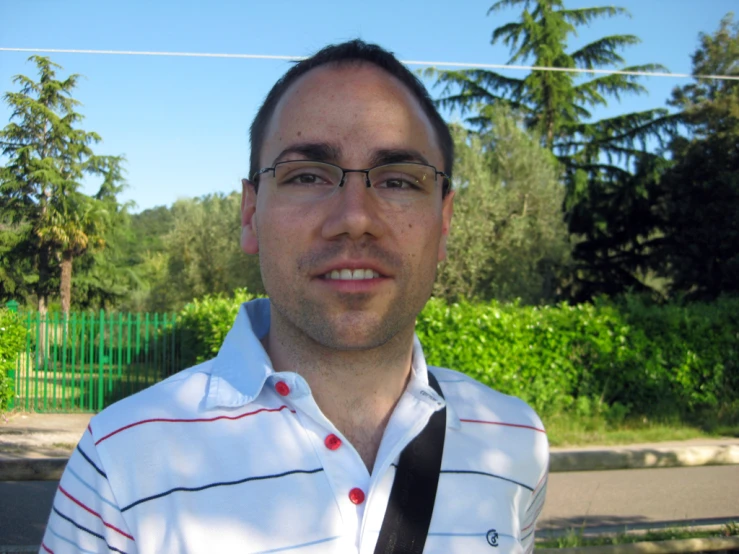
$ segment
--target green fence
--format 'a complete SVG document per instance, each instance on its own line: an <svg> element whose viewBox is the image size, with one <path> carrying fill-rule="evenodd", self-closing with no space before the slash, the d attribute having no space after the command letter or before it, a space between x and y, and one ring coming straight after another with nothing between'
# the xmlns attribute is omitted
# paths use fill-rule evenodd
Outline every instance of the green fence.
<svg viewBox="0 0 739 554"><path fill-rule="evenodd" d="M25 349L18 359L15 375L15 398L11 407L35 412L95 412L118 400L145 388L182 369L180 347L182 342L174 314L141 314L101 313L71 313L67 318L58 313L42 315L38 313L24 313L20 314L28 329Z"/></svg>

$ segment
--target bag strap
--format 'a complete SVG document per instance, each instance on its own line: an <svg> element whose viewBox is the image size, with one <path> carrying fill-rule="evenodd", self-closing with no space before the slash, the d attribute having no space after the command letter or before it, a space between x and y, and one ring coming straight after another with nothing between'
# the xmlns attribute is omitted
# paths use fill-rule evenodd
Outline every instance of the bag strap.
<svg viewBox="0 0 739 554"><path fill-rule="evenodd" d="M421 433L408 444L401 453L387 507L374 554L421 554L425 544L433 511L441 466L446 426L446 407L433 413L428 423ZM438 382L432 374L428 372L429 385L443 398Z"/></svg>

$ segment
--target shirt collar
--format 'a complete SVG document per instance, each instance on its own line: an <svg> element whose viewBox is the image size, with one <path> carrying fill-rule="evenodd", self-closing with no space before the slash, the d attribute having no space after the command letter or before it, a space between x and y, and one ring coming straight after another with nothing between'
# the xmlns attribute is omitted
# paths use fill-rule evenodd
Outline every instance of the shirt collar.
<svg viewBox="0 0 739 554"><path fill-rule="evenodd" d="M265 298L259 298L241 305L233 326L227 335L214 361L205 399L205 409L241 407L255 400L262 390L268 379L276 373L261 341L266 336L270 326L270 301ZM435 410L440 409L446 405L449 413L449 422L454 426L458 419L450 405L433 390L428 381L428 368L418 336L414 336L412 358L412 372L406 391ZM307 391L307 382L292 372L290 382L299 381L298 388Z"/></svg>
<svg viewBox="0 0 739 554"><path fill-rule="evenodd" d="M213 367L206 394L205 409L241 407L253 401L260 393L268 377L275 373L270 360L261 342L268 332L270 324L270 304L268 299L260 298L241 305L233 326L228 333L213 363Z"/></svg>

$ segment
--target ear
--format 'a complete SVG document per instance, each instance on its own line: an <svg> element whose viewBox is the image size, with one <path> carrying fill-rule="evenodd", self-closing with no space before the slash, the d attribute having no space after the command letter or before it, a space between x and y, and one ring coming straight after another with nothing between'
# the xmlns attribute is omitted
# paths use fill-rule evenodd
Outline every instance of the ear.
<svg viewBox="0 0 739 554"><path fill-rule="evenodd" d="M242 250L248 254L258 254L257 228L256 221L256 210L257 194L255 185L250 181L242 178L241 224L241 237L240 241Z"/></svg>
<svg viewBox="0 0 739 554"><path fill-rule="evenodd" d="M446 246L448 237L450 230L453 213L453 203L455 192L451 189L443 200L442 209L442 224L441 235L438 254L438 261L440 262L446 259L447 253Z"/></svg>

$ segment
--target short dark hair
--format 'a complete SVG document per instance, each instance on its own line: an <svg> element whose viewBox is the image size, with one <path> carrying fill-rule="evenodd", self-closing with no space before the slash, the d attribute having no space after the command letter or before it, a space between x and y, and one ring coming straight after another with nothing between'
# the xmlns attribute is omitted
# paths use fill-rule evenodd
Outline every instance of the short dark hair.
<svg viewBox="0 0 739 554"><path fill-rule="evenodd" d="M251 125L250 132L251 151L249 177L253 176L259 169L261 151L265 133L278 102L292 83L311 70L320 66L330 64L367 63L377 66L396 78L407 87L419 102L424 112L431 122L442 153L444 166L443 170L451 179L454 156L454 145L448 126L437 110L424 85L415 75L390 52L375 44L368 44L361 40L356 39L339 44L328 45L312 56L298 62L285 73L275 84L266 97ZM445 181L443 189L444 196L450 190L451 182Z"/></svg>

